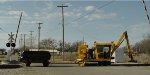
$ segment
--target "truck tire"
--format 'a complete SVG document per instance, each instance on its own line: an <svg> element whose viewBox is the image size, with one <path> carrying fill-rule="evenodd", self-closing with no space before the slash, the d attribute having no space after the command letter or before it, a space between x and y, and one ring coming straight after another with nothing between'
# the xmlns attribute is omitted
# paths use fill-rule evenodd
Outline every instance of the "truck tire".
<svg viewBox="0 0 150 75"><path fill-rule="evenodd" d="M98 65L99 66L103 65L102 64L99 60Z"/></svg>
<svg viewBox="0 0 150 75"><path fill-rule="evenodd" d="M49 61L45 61L44 63L43 61L43 66L46 67L50 66L49 65Z"/></svg>
<svg viewBox="0 0 150 75"><path fill-rule="evenodd" d="M102 65L105 66L111 65L111 62L109 61L104 61L103 60Z"/></svg>
<svg viewBox="0 0 150 75"><path fill-rule="evenodd" d="M106 61L102 61L101 64L103 66L107 66L107 65Z"/></svg>
<svg viewBox="0 0 150 75"><path fill-rule="evenodd" d="M28 62L26 63L26 67L30 67L30 64L32 63Z"/></svg>
<svg viewBox="0 0 150 75"><path fill-rule="evenodd" d="M107 61L107 65L111 65L111 62L109 61Z"/></svg>
<svg viewBox="0 0 150 75"><path fill-rule="evenodd" d="M87 64L84 62L80 63L79 64L80 67L83 67Z"/></svg>

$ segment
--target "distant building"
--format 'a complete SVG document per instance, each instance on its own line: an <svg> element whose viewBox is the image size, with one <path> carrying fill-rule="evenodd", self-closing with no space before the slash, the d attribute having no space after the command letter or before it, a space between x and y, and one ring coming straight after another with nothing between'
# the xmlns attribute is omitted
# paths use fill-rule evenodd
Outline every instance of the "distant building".
<svg viewBox="0 0 150 75"><path fill-rule="evenodd" d="M125 50L120 49L116 50L116 54L115 52L116 58L116 62L121 63L125 62L125 58L124 51Z"/></svg>
<svg viewBox="0 0 150 75"><path fill-rule="evenodd" d="M0 62L2 60L6 60L6 56L7 52L6 54L6 49L0 49Z"/></svg>
<svg viewBox="0 0 150 75"><path fill-rule="evenodd" d="M113 53L112 57L113 57L115 58L111 60L111 62L116 63L123 63L125 60L124 50L120 49L118 49Z"/></svg>
<svg viewBox="0 0 150 75"><path fill-rule="evenodd" d="M52 54L50 55L59 55L60 53L60 51L56 50L51 50L45 49L41 49L38 51L48 51ZM29 51L37 51L39 50L37 49L29 49Z"/></svg>
<svg viewBox="0 0 150 75"><path fill-rule="evenodd" d="M6 49L0 49L0 55L5 55L6 51Z"/></svg>
<svg viewBox="0 0 150 75"><path fill-rule="evenodd" d="M112 56L113 58L114 56L114 59L111 59L111 62L114 63L117 61L115 60L116 58L115 59L116 56L115 51Z"/></svg>

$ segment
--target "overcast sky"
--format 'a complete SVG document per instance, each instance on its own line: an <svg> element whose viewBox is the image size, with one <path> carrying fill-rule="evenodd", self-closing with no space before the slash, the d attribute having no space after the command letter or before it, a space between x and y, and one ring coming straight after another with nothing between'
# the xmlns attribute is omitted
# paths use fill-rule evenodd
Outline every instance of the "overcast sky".
<svg viewBox="0 0 150 75"><path fill-rule="evenodd" d="M18 39L20 39L20 34L27 34L27 38L31 37L29 36L30 32L28 31L34 31L32 36L37 37L38 35L38 28L37 30L38 25L36 23L40 22L44 23L41 26L41 39L48 38L50 37L60 41L62 38L61 13L61 9L56 6L63 4L69 6L64 8L65 20L65 41L70 42L81 40L84 38L87 43L87 44L91 44L95 41L100 42L106 42L117 41L124 31L128 30L129 39L131 44L133 44L143 39L143 35L144 36L148 33L150 33L150 26L147 19L141 0L127 1L97 1L99 0L91 1L71 1L73 0L68 1L64 0L65 1L46 1L48 0L42 1L33 0L23 1L13 1L1 0L0 3L0 29L1 27L0 36L0 48L6 48L5 44L9 41L8 40L10 32L16 33L18 23L21 12L23 12L22 20L21 23L19 31ZM146 0L146 3L149 15L150 15L150 1ZM20 41L17 41L17 45L18 43Z"/></svg>

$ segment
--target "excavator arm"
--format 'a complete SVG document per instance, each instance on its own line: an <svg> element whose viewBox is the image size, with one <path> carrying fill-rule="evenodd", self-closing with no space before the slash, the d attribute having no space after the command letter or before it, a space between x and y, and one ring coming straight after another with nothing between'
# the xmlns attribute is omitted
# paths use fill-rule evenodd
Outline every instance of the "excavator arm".
<svg viewBox="0 0 150 75"><path fill-rule="evenodd" d="M125 31L116 43L115 42L111 52L111 57L112 55L116 50L122 43L125 39L126 41L126 45L128 52L129 59L130 58L132 59L130 60L131 62L135 61L133 58L132 52L129 42L127 31Z"/></svg>

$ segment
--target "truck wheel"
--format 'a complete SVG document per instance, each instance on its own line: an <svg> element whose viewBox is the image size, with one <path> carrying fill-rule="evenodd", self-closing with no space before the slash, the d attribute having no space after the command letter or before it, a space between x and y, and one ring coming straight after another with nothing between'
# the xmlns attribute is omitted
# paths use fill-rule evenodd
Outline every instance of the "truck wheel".
<svg viewBox="0 0 150 75"><path fill-rule="evenodd" d="M102 62L103 66L106 66L111 65L111 62L109 61L104 61Z"/></svg>
<svg viewBox="0 0 150 75"><path fill-rule="evenodd" d="M98 65L99 66L103 65L102 64L99 60Z"/></svg>
<svg viewBox="0 0 150 75"><path fill-rule="evenodd" d="M102 61L102 64L103 66L107 66L107 62L106 61Z"/></svg>
<svg viewBox="0 0 150 75"><path fill-rule="evenodd" d="M26 64L27 67L30 67L30 64L32 63L28 62Z"/></svg>
<svg viewBox="0 0 150 75"><path fill-rule="evenodd" d="M84 67L85 66L85 62L83 62L79 64L80 67Z"/></svg>
<svg viewBox="0 0 150 75"><path fill-rule="evenodd" d="M49 62L47 61L45 62L43 62L43 66L46 67L50 66L49 65Z"/></svg>
<svg viewBox="0 0 150 75"><path fill-rule="evenodd" d="M109 61L107 61L107 65L111 65L111 62Z"/></svg>

